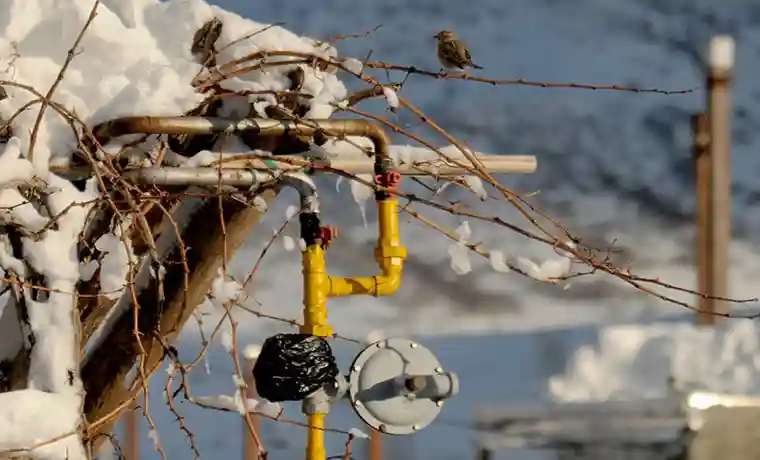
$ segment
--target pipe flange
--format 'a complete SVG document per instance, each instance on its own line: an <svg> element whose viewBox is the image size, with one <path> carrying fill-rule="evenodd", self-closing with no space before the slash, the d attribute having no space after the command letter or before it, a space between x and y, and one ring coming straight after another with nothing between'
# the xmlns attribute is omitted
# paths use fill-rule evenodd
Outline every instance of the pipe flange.
<svg viewBox="0 0 760 460"><path fill-rule="evenodd" d="M348 377L348 390L351 404L358 416L368 425L378 431L392 435L408 435L420 430L430 424L439 414L443 405L443 399L433 399L417 396L412 392L406 391L398 386L408 375L436 375L443 374L442 366L431 351L415 342L402 338L389 338L375 342L367 347L357 355L351 367Z"/></svg>

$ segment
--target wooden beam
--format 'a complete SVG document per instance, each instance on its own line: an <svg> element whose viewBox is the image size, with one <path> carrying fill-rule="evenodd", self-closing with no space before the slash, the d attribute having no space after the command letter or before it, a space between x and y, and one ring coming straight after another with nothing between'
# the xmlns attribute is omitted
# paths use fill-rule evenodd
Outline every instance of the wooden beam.
<svg viewBox="0 0 760 460"><path fill-rule="evenodd" d="M84 406L87 420L96 427L88 431L84 438L95 441L94 450L101 439L97 434L112 431L113 422L123 410L123 403L136 395L141 388L125 389L125 378L140 355L140 345L144 348L146 355L142 357L146 371L154 372L165 356L165 349L155 337L160 336L167 345L173 342L194 310L204 299L222 264L224 253L230 260L262 216L255 208L234 200L226 200L221 205L226 237L221 226L219 203L213 199L207 201L191 217L182 236L186 252L185 258L189 271L185 290L185 272L177 244L164 259L166 270L163 287L165 302L159 302L156 277L150 277L147 287L136 294L139 307L137 325L132 307L116 321L112 331L92 354L82 369L82 377L87 395ZM275 191L269 190L260 195L269 202L276 196ZM135 337L135 329L139 332L140 344Z"/></svg>

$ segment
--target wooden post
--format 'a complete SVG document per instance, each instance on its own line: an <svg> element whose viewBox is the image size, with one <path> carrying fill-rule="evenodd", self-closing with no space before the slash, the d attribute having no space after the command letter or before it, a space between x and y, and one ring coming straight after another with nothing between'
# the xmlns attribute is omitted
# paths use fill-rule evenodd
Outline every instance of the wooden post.
<svg viewBox="0 0 760 460"><path fill-rule="evenodd" d="M373 429L370 434L369 445L369 460L382 460L382 433L378 431Z"/></svg>
<svg viewBox="0 0 760 460"><path fill-rule="evenodd" d="M132 403L123 417L124 441L123 454L124 452L124 460L139 460L140 456L139 429L139 420L136 403Z"/></svg>
<svg viewBox="0 0 760 460"><path fill-rule="evenodd" d="M696 204L697 236L696 248L698 292L703 295L711 292L709 268L710 252L709 227L709 190L710 168L708 120L704 113L692 115L691 122L693 145L693 162L695 170ZM702 325L714 325L715 316L710 313L711 305L706 297L700 297L698 303L699 312L697 316L697 324Z"/></svg>
<svg viewBox="0 0 760 460"><path fill-rule="evenodd" d="M255 383L253 376L253 367L260 351L259 347L248 345L244 351L246 362L244 379L247 386L247 394L248 398L257 398L257 393ZM243 447L243 460L258 460L260 453L259 448L247 427L245 418L241 418L244 444ZM253 425L253 430L260 436L260 432L259 418L256 414L251 414L251 421Z"/></svg>
<svg viewBox="0 0 760 460"><path fill-rule="evenodd" d="M709 132L710 181L709 194L709 229L708 233L710 254L709 266L710 290L708 294L715 297L726 298L730 296L728 283L729 261L729 251L732 229L731 192L731 161L730 157L731 145L731 110L730 87L731 73L734 62L734 40L727 36L716 36L710 40L708 58L708 78L707 113ZM709 298L706 307L708 313L723 314L728 313L727 302Z"/></svg>
<svg viewBox="0 0 760 460"><path fill-rule="evenodd" d="M86 393L84 410L88 420L106 420L114 412L121 414L119 407L123 401L139 393L141 389L139 385L124 389L124 380L143 349L148 354L144 359L145 367L153 373L165 356L164 347L155 337L161 337L166 344L173 342L197 305L201 304L221 266L224 253L230 259L255 227L262 213L255 208L233 200L224 200L221 211L224 227L220 223L219 204L214 200L200 200L194 197L183 197L176 211L175 216L192 209L196 210L187 218L186 231L182 234L183 248L193 248L186 251L185 258L191 276L187 279L183 264L168 264L163 284L163 290L166 302L156 301L158 277L145 276L148 286L138 291L137 299L141 309L140 320L136 324L129 308L116 320L112 332L105 337L101 346L94 350L81 371ZM162 235L173 241L166 251L159 254L163 263L179 260L180 245L176 241L171 220L167 217L161 226ZM90 443L96 451L105 438L97 434L113 431L113 422L106 422L85 432L84 440ZM277 191L268 188L260 194L268 203L274 199ZM135 326L140 331L141 349L135 341Z"/></svg>

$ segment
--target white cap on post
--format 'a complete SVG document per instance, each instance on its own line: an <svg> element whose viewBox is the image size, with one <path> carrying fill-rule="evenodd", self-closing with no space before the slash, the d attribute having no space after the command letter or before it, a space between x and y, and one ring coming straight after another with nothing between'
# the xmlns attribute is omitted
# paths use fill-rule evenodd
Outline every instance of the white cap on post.
<svg viewBox="0 0 760 460"><path fill-rule="evenodd" d="M732 36L720 35L712 38L709 43L708 58L708 64L711 70L721 71L726 72L732 70L735 62L735 42Z"/></svg>

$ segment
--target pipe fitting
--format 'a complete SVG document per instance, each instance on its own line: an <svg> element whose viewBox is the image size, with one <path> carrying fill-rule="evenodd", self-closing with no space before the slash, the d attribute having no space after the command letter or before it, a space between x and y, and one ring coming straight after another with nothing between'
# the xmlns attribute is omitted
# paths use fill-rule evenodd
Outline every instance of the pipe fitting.
<svg viewBox="0 0 760 460"><path fill-rule="evenodd" d="M396 379L396 388L397 394L402 395L412 396L419 399L428 399L436 401L448 399L458 394L459 390L459 381L458 377L455 373L447 372L426 375L417 374L413 375L403 375Z"/></svg>

